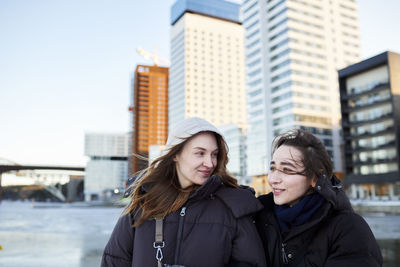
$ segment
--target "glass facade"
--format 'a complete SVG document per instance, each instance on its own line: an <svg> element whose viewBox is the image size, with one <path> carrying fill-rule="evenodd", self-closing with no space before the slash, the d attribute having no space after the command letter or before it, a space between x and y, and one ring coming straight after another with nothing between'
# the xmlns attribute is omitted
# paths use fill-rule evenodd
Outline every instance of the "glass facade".
<svg viewBox="0 0 400 267"><path fill-rule="evenodd" d="M171 9L171 19L170 21L171 25L175 24L178 19L187 11L189 11L200 14L205 14L209 16L220 18L231 21L235 22L239 22L239 5L232 2L225 1L219 0L177 0L174 4Z"/></svg>
<svg viewBox="0 0 400 267"><path fill-rule="evenodd" d="M185 111L185 73L184 69L185 65L185 42L184 30L182 30L171 39L171 45L170 43L171 51L171 63L169 75L169 90L168 101L169 109L168 107L169 128L173 126L175 123L184 119Z"/></svg>
<svg viewBox="0 0 400 267"><path fill-rule="evenodd" d="M261 175L266 173L270 159L270 151L273 138L278 134L292 128L312 129L315 134L323 141L334 162L335 171L342 171L340 148L340 110L337 77L337 68L349 62L358 62L359 46L356 12L357 8L355 3L348 2L335 5L332 1L325 3L308 0L271 0L267 1L255 0L243 1L241 12L245 34L247 89L247 103L253 103L248 105L247 114L248 130L247 147L249 152L248 159L248 175ZM318 134L325 131L330 131L329 135Z"/></svg>
<svg viewBox="0 0 400 267"><path fill-rule="evenodd" d="M246 145L248 153L247 160L247 174L262 173L266 172L267 135L266 128L265 105L266 105L263 85L265 82L265 67L263 63L263 43L261 34L262 24L262 13L259 1L248 1L242 6L241 15L243 18L243 25L245 29L246 60L247 92L247 120L249 127L247 134L247 138Z"/></svg>
<svg viewBox="0 0 400 267"><path fill-rule="evenodd" d="M352 198L379 198L385 195L390 198L396 198L395 190L396 184L400 179L399 172L399 134L398 129L400 120L399 111L396 107L398 100L394 94L398 88L393 87L399 82L397 76L390 76L390 62L400 61L400 55L386 52L339 71L339 77L341 97L343 135L345 140L344 152L346 183L352 186L351 193ZM393 55L392 61L388 59L390 55Z"/></svg>
<svg viewBox="0 0 400 267"><path fill-rule="evenodd" d="M239 178L246 176L246 154L245 139L246 137L243 129L234 124L225 125L220 127L219 128L222 133L229 148L228 156L229 160L227 167L230 173Z"/></svg>

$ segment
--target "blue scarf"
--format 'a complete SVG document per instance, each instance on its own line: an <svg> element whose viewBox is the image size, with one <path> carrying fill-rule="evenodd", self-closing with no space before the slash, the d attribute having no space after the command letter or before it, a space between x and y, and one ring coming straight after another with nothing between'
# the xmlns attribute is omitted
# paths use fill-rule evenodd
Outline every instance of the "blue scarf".
<svg viewBox="0 0 400 267"><path fill-rule="evenodd" d="M325 200L320 194L316 193L311 194L306 196L292 207L288 205L276 205L274 210L280 226L281 232L285 232L294 226L296 226L304 224L317 210L324 202Z"/></svg>

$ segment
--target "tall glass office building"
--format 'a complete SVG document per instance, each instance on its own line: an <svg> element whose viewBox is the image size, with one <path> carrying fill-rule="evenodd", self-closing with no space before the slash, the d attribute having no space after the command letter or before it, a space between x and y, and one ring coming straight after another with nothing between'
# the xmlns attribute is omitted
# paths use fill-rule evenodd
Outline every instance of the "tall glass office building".
<svg viewBox="0 0 400 267"><path fill-rule="evenodd" d="M248 175L259 175L267 172L270 157L271 143L276 135L290 128L300 128L308 130L322 139L334 162L335 171L342 171L340 125L340 107L337 70L358 61L360 53L357 6L354 0L317 1L313 0L245 0L241 7L241 15L245 32L245 53L247 88L247 122L249 126L247 138L247 167Z"/></svg>
<svg viewBox="0 0 400 267"><path fill-rule="evenodd" d="M171 9L171 34L170 57L171 61L169 79L169 129L173 128L176 123L188 117L199 116L213 123L218 126L222 125L233 124L243 128L246 122L246 116L243 38L244 34L242 26L239 20L239 5L234 3L220 0L177 0Z"/></svg>

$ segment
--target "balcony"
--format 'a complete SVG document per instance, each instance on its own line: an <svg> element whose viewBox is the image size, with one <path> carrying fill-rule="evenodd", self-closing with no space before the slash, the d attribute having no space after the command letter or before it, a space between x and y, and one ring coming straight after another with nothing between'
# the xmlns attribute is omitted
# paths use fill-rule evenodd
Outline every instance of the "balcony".
<svg viewBox="0 0 400 267"><path fill-rule="evenodd" d="M345 136L344 139L347 140L354 140L367 137L372 137L377 136L388 133L394 133L395 129L394 126L390 126L380 131L374 132L374 133L367 131L365 133L357 135L353 135Z"/></svg>
<svg viewBox="0 0 400 267"><path fill-rule="evenodd" d="M342 95L341 98L343 100L350 100L358 98L362 96L374 93L390 88L389 85L390 87L389 83L382 83L378 84L369 90L366 90L359 93L351 94L350 95L346 93L347 94Z"/></svg>
<svg viewBox="0 0 400 267"><path fill-rule="evenodd" d="M357 121L349 122L351 121L346 121L347 118L343 117L343 119L342 123L343 127L355 127L360 126L364 124L373 124L379 122L383 120L392 118L394 117L394 113L392 112L385 114L375 118L363 120L361 121Z"/></svg>
<svg viewBox="0 0 400 267"><path fill-rule="evenodd" d="M358 105L354 107L345 107L343 110L344 113L347 113L361 110L366 109L377 106L380 104L389 103L393 102L391 98L387 98L385 99L384 99L372 102L373 103L368 103L364 105Z"/></svg>
<svg viewBox="0 0 400 267"><path fill-rule="evenodd" d="M375 173L366 175L356 174L355 174L350 171L351 172L347 172L346 177L346 183L350 184L354 183L356 184L377 183L382 183L389 182L387 183L395 182L399 182L399 175L400 173L398 171L394 171L385 173L381 173L377 174Z"/></svg>
<svg viewBox="0 0 400 267"><path fill-rule="evenodd" d="M351 154L355 153L360 152L372 151L385 148L389 148L394 147L396 143L394 139L393 141L388 142L388 143L373 147L371 146L367 147L366 145L365 147L361 146L351 147L350 149L349 145L346 146L345 151L346 154Z"/></svg>
<svg viewBox="0 0 400 267"><path fill-rule="evenodd" d="M361 161L347 161L346 163L346 167L350 167L351 166L353 167L363 165L372 165L386 163L396 163L397 161L397 157L391 157L393 158L378 159L368 158L367 160Z"/></svg>

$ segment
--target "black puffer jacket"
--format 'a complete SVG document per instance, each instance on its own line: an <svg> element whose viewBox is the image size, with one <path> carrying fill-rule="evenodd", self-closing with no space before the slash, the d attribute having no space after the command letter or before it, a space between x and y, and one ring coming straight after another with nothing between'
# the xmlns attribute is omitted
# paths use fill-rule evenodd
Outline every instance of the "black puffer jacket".
<svg viewBox="0 0 400 267"><path fill-rule="evenodd" d="M264 206L263 210L256 215L256 224L264 245L268 266L272 266L276 267L283 266L321 266L330 267L334 266L343 267L352 266L369 267L382 266L382 259L379 247L368 225L363 218L354 212L347 197L341 187L340 181L334 176L332 183L326 179L320 179L316 185L315 189L319 193L327 200L316 212L309 221L302 225L291 228L283 237L280 230L274 211L274 203L272 193L258 197Z"/></svg>
<svg viewBox="0 0 400 267"><path fill-rule="evenodd" d="M170 214L164 220L164 236L165 246L162 251L164 258L162 263L179 264L189 267L223 267L231 261L247 262L256 266L266 266L262 244L252 220L249 216L263 208L249 190L229 188L223 185L218 177L213 176L205 184L189 197L188 201L181 210ZM148 267L157 266L156 255L156 250L153 246L155 235L155 220L149 220L133 229L131 215L125 215L120 218L104 251L102 262L102 266L128 267ZM177 239L181 241L178 262L174 262ZM183 227L182 234L178 233L180 221Z"/></svg>

